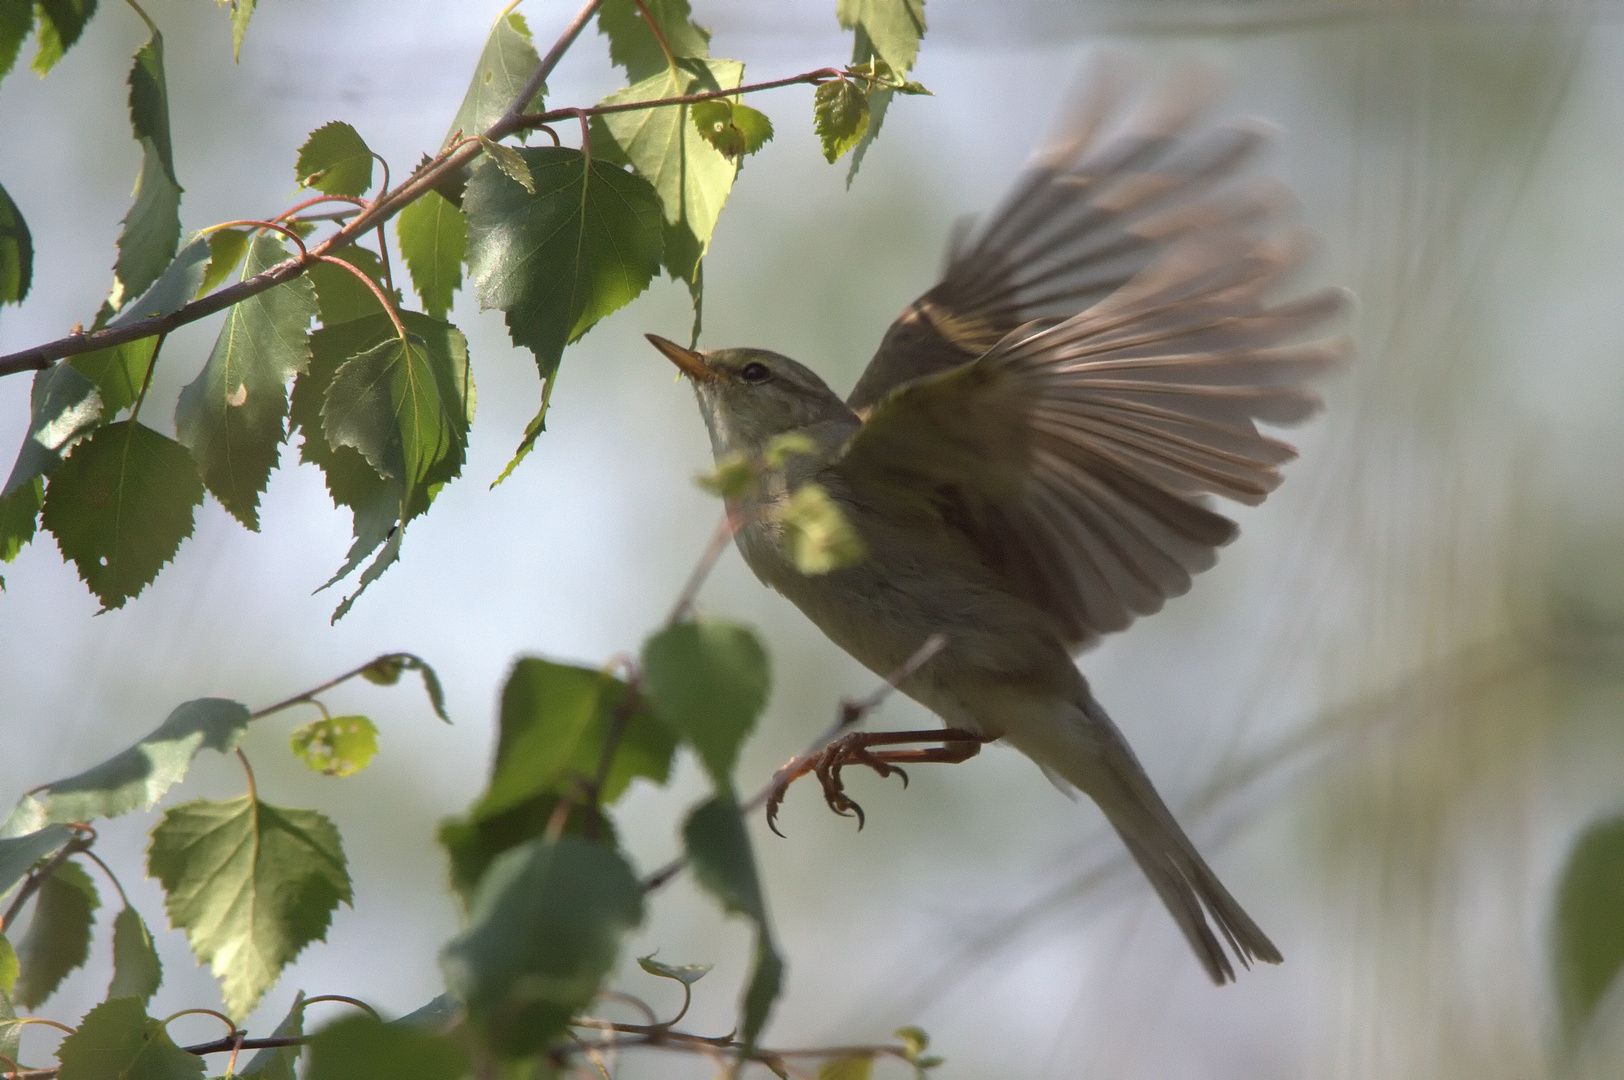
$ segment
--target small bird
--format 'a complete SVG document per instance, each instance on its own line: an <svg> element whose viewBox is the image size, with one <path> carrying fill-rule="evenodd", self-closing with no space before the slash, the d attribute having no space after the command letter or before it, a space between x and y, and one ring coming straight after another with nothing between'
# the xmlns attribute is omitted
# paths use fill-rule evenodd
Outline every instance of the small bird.
<svg viewBox="0 0 1624 1080"><path fill-rule="evenodd" d="M934 634L946 643L897 686L945 721L938 732L857 733L820 758L794 761L783 783L816 770L834 810L854 809L831 772L858 763L889 773L900 762L966 760L986 741L1003 740L1097 803L1218 985L1236 977L1219 935L1242 965L1283 958L1195 850L1071 657L1186 591L1238 529L1206 504L1208 494L1256 505L1275 487L1294 448L1258 432L1255 422L1295 424L1321 405L1304 384L1340 364L1351 350L1345 338L1302 341L1346 309L1347 294L1329 289L1281 302L1270 299L1313 250L1305 230L1290 223L1291 199L1278 183L1243 176L1271 133L1259 123L1203 124L1212 92L1188 79L1134 105L1127 79L1098 77L1055 141L1038 151L999 210L951 249L943 279L900 314L846 401L803 364L753 347L697 352L651 334L648 338L691 379L716 455L762 456L774 439L796 432L803 448L748 495L728 500L737 544L750 568L867 668L885 677L903 667ZM778 507L807 483L819 485L861 541L864 558L815 576L797 569ZM929 741L940 747L882 750L868 747Z"/></svg>

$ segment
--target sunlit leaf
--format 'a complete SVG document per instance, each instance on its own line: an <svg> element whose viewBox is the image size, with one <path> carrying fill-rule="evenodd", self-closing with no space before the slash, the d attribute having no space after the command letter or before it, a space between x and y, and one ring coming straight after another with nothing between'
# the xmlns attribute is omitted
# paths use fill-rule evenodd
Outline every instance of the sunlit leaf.
<svg viewBox="0 0 1624 1080"><path fill-rule="evenodd" d="M35 373L30 396L30 424L18 456L0 497L8 496L27 487L32 488L35 479L55 470L76 444L98 425L104 412L102 398L95 385L71 365L59 363Z"/></svg>
<svg viewBox="0 0 1624 1080"><path fill-rule="evenodd" d="M676 981L686 986L691 986L712 970L714 965L708 964L670 965L656 960L652 955L638 958L638 963L642 969L652 975Z"/></svg>
<svg viewBox="0 0 1624 1080"><path fill-rule="evenodd" d="M297 182L330 195L360 196L372 186L373 157L369 148L354 127L341 121L332 121L313 131L298 152L295 169Z"/></svg>
<svg viewBox="0 0 1624 1080"><path fill-rule="evenodd" d="M854 1056L830 1059L817 1072L817 1080L871 1080L873 1060L868 1056Z"/></svg>
<svg viewBox="0 0 1624 1080"><path fill-rule="evenodd" d="M313 770L334 777L350 776L365 768L377 752L377 728L368 717L357 715L324 717L296 729L290 737L291 752Z"/></svg>
<svg viewBox="0 0 1624 1080"><path fill-rule="evenodd" d="M7 1020L15 1019L15 1014L11 1010L9 996L13 990L20 971L18 959L9 941L4 935L0 933L0 1025L4 1025ZM6 1032L0 1029L0 1055L5 1055L15 1061L15 1047L8 1051L5 1047Z"/></svg>
<svg viewBox="0 0 1624 1080"><path fill-rule="evenodd" d="M87 959L94 913L101 904L94 883L82 867L70 860L60 864L35 892L32 915L26 933L15 945L19 966L19 975L11 997L29 1009L36 1009L55 992L68 973L83 965Z"/></svg>
<svg viewBox="0 0 1624 1080"><path fill-rule="evenodd" d="M257 0L216 0L223 5L228 2L231 10L232 40L234 61L240 61L240 53L245 34L255 9Z"/></svg>
<svg viewBox="0 0 1624 1080"><path fill-rule="evenodd" d="M455 1080L470 1074L466 1052L457 1041L413 1025L385 1024L368 1015L343 1018L315 1033L309 1044L310 1061L304 1075L306 1080Z"/></svg>
<svg viewBox="0 0 1624 1080"><path fill-rule="evenodd" d="M770 120L762 113L748 106L719 99L695 103L691 108L693 120L701 135L720 152L730 158L754 153L773 137L774 132Z"/></svg>
<svg viewBox="0 0 1624 1080"><path fill-rule="evenodd" d="M818 484L807 483L802 485L780 506L774 508L772 516L784 526L784 540L795 566L804 575L819 575L860 562L866 555L866 548L840 509Z"/></svg>
<svg viewBox="0 0 1624 1080"><path fill-rule="evenodd" d="M190 455L182 445L135 421L124 421L104 426L79 445L55 473L46 494L41 520L56 538L63 557L73 560L80 576L107 609L118 608L145 589L192 531L194 510L202 501L204 487Z"/></svg>
<svg viewBox="0 0 1624 1080"><path fill-rule="evenodd" d="M466 248L467 226L462 212L436 191L429 191L405 208L397 219L396 228L401 252L426 314L433 318L442 319L451 308L453 295L461 285L461 268Z"/></svg>
<svg viewBox="0 0 1624 1080"><path fill-rule="evenodd" d="M532 43L531 34L523 17L514 11L498 18L486 42L468 89L444 141L448 144L454 137L471 138L486 131L507 111L539 65L540 59ZM544 87L526 107L531 111L540 109Z"/></svg>
<svg viewBox="0 0 1624 1080"><path fill-rule="evenodd" d="M856 31L870 42L873 54L885 60L895 72L901 74L911 70L916 60L920 41L926 31L925 0L837 0L837 17L842 27ZM854 55L854 63L862 63L871 57L864 55Z"/></svg>
<svg viewBox="0 0 1624 1080"><path fill-rule="evenodd" d="M33 254L31 234L19 209L4 188L0 185L0 303L19 303L27 294L31 285Z"/></svg>
<svg viewBox="0 0 1624 1080"><path fill-rule="evenodd" d="M767 655L755 635L747 628L722 622L702 621L680 624L657 633L645 643L642 657L644 693L657 715L696 749L719 790L727 790L740 746L751 731L767 699L769 676Z"/></svg>
<svg viewBox="0 0 1624 1080"><path fill-rule="evenodd" d="M553 841L533 840L500 856L483 877L473 907L471 925L447 946L441 958L449 989L467 1005L470 1020L492 1046L507 1056L539 1051L562 1033L569 1019L593 1000L616 960L622 935L642 921L642 891L631 869L617 851L567 834Z"/></svg>
<svg viewBox="0 0 1624 1080"><path fill-rule="evenodd" d="M300 1045L262 1047L239 1068L237 1075L247 1080L296 1080L296 1066L303 1050ZM303 1016L305 1004L305 993L298 991L288 1012L273 1031L271 1036L279 1038L296 1038L304 1035Z"/></svg>
<svg viewBox="0 0 1624 1080"><path fill-rule="evenodd" d="M351 902L351 888L338 833L330 821L316 811L275 807L248 794L223 802L200 800L171 808L154 829L148 853L148 872L163 884L170 924L184 931L199 961L209 963L221 981L226 1005L234 1016L244 1017L275 982L286 965L310 942L323 939L337 904Z"/></svg>
<svg viewBox="0 0 1624 1080"><path fill-rule="evenodd" d="M133 997L146 1004L161 985L162 967L150 932L140 915L133 908L125 907L115 919L113 945L113 974L106 998Z"/></svg>
<svg viewBox="0 0 1624 1080"><path fill-rule="evenodd" d="M287 383L308 366L310 353L306 331L318 311L314 287L301 276L247 298L230 308L206 365L195 380L181 390L174 418L180 441L190 450L207 489L246 527L257 532L259 499L280 456L288 405ZM288 253L280 237L266 232L253 240L243 269L245 279L282 262Z"/></svg>
<svg viewBox="0 0 1624 1080"><path fill-rule="evenodd" d="M815 128L820 138L826 159L832 163L855 146L866 132L870 122L870 108L864 95L853 82L842 79L821 84L814 93Z"/></svg>
<svg viewBox="0 0 1624 1080"><path fill-rule="evenodd" d="M161 1020L146 1015L143 1003L132 997L121 997L99 1004L83 1017L74 1033L65 1038L57 1050L61 1065L57 1080L201 1080L204 1074L203 1059L176 1046Z"/></svg>
<svg viewBox="0 0 1624 1080"><path fill-rule="evenodd" d="M629 81L636 82L655 74L667 65L666 55L634 0L605 0L598 10L598 31L609 38L610 59L627 70ZM708 58L709 31L692 22L688 0L644 0L643 6L647 9L675 57Z"/></svg>
<svg viewBox="0 0 1624 1080"><path fill-rule="evenodd" d="M96 11L98 0L36 0L35 7L37 20L38 50L32 66L36 73L42 77L48 73L62 57L80 38L85 26Z"/></svg>
<svg viewBox="0 0 1624 1080"><path fill-rule="evenodd" d="M478 140L483 151L500 170L531 194L535 194L535 186L527 165L515 148L498 143L480 134Z"/></svg>
<svg viewBox="0 0 1624 1080"><path fill-rule="evenodd" d="M249 247L250 233L241 229L221 229L208 234L207 240L211 252L197 296L205 295L224 283L242 260Z"/></svg>
<svg viewBox="0 0 1624 1080"><path fill-rule="evenodd" d="M208 238L194 234L180 249L155 282L135 300L124 304L106 325L111 328L133 325L154 317L166 315L178 310L196 297L202 284L211 256Z"/></svg>

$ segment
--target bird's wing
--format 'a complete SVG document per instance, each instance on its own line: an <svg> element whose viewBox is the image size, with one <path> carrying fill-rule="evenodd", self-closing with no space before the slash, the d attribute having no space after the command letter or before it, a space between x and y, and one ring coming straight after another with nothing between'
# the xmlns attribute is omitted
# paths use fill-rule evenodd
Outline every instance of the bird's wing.
<svg viewBox="0 0 1624 1080"><path fill-rule="evenodd" d="M1036 321L1053 324L1094 305L1143 270L1169 243L1167 210L1187 206L1234 176L1267 141L1267 130L1257 122L1194 131L1213 96L1213 80L1194 67L1134 109L1129 88L1133 81L1118 64L1100 63L1056 137L1035 154L1002 205L976 233L963 233L950 247L944 278L897 317L847 401L859 413L905 382L975 360L1013 329Z"/></svg>
<svg viewBox="0 0 1624 1080"><path fill-rule="evenodd" d="M1076 649L1157 609L1215 561L1215 549L1234 537L1234 524L1202 504L1209 493L1256 505L1281 481L1276 466L1296 455L1289 445L1259 433L1254 421L1286 425L1306 418L1320 403L1304 384L1345 358L1346 340L1297 343L1346 308L1346 294L1331 289L1279 304L1269 298L1311 250L1306 233L1280 224L1285 201L1276 188L1257 187L1192 197L1190 185L1172 176L1161 189L1180 193L1135 218L1133 232L1112 228L1113 245L1143 264L1080 312L1057 321L1040 319L1010 331L973 361L914 377L874 402L862 427L833 464L855 483L907 489L931 499L946 524L967 533L1010 590L1050 614L1059 633ZM1020 231L1026 237L1063 235L1039 224ZM1062 201L1049 209L1070 221L1078 215ZM1165 151L1176 158L1188 153L1177 141Z"/></svg>

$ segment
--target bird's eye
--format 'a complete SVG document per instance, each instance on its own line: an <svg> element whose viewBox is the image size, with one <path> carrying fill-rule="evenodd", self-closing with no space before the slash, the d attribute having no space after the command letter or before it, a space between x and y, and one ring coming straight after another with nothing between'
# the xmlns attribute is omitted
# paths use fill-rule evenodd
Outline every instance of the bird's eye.
<svg viewBox="0 0 1624 1080"><path fill-rule="evenodd" d="M761 362L749 362L740 369L740 377L747 382L758 383L766 381L771 375L769 368Z"/></svg>

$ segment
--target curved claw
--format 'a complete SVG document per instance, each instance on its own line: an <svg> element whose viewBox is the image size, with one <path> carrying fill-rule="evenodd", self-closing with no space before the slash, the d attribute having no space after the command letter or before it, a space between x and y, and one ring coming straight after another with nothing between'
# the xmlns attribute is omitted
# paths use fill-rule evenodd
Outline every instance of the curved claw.
<svg viewBox="0 0 1624 1080"><path fill-rule="evenodd" d="M776 815L780 799L770 796L766 806L766 820L770 830L781 838L787 838L776 825Z"/></svg>
<svg viewBox="0 0 1624 1080"><path fill-rule="evenodd" d="M905 790L909 785L909 777L907 772L899 766L892 765L891 768L895 773L901 777Z"/></svg>

